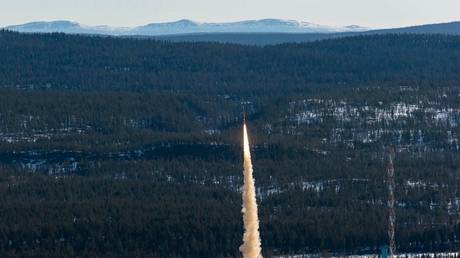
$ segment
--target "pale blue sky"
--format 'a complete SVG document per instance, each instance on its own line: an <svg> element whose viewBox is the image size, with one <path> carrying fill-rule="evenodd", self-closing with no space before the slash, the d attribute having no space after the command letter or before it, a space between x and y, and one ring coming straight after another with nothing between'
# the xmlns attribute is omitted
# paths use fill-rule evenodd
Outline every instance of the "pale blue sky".
<svg viewBox="0 0 460 258"><path fill-rule="evenodd" d="M135 26L155 22L172 21L185 18L198 21L219 22L267 18L293 19L328 25L346 25L355 24L374 28L395 27L419 24L444 22L456 20L460 22L460 0L128 0L0 0L0 26L23 23L40 20L54 20L61 19L77 21L84 24L91 25Z"/></svg>

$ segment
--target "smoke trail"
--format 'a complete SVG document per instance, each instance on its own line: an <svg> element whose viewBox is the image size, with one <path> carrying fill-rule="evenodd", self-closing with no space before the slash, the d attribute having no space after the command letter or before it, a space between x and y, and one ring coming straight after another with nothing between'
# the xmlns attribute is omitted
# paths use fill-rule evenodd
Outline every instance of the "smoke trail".
<svg viewBox="0 0 460 258"><path fill-rule="evenodd" d="M259 232L259 223L254 180L253 175L253 170L248 137L246 123L244 123L243 131L244 135L243 137L244 147L244 178L243 201L243 206L242 211L245 230L243 238L243 243L240 247L240 251L242 252L244 258L261 258L261 244Z"/></svg>

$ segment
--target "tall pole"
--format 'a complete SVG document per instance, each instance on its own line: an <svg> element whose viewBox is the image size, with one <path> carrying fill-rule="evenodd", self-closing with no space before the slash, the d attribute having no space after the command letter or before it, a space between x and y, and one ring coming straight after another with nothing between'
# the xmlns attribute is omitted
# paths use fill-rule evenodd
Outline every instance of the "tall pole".
<svg viewBox="0 0 460 258"><path fill-rule="evenodd" d="M389 253L391 258L396 252L395 231L396 216L394 191L395 193L395 179L394 164L393 164L395 156L395 150L394 146L390 146L388 150L388 161L387 172L388 194L388 203L387 201L388 209L388 226L389 248Z"/></svg>

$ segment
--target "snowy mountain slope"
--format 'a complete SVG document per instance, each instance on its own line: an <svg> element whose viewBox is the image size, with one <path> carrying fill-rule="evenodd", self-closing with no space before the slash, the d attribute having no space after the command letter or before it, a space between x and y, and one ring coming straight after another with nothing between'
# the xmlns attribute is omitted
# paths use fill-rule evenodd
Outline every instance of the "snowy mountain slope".
<svg viewBox="0 0 460 258"><path fill-rule="evenodd" d="M130 30L127 28L120 28L105 26L88 26L82 25L78 23L69 21L52 21L50 22L33 22L20 25L7 26L5 29L14 31L30 33L46 33L59 32L73 34L93 34L116 35L120 35Z"/></svg>
<svg viewBox="0 0 460 258"><path fill-rule="evenodd" d="M200 23L187 20L182 20L171 23L156 23L134 28L131 32L131 34L144 35L164 35L179 34L202 33L330 33L339 32L364 31L367 29L359 26L335 27L291 20L267 19L262 20L250 20L237 22L223 23Z"/></svg>
<svg viewBox="0 0 460 258"><path fill-rule="evenodd" d="M7 26L5 29L21 32L34 33L42 33L59 32L77 34L92 34L115 35L136 35L145 36L168 35L182 34L203 33L322 33L353 32L366 31L366 28L354 25L343 27L335 27L291 20L270 19L239 21L240 22L217 23L202 23L184 19L179 21L163 23L153 23L141 26L131 28L123 27L95 26L88 26L69 21L33 22L20 25Z"/></svg>

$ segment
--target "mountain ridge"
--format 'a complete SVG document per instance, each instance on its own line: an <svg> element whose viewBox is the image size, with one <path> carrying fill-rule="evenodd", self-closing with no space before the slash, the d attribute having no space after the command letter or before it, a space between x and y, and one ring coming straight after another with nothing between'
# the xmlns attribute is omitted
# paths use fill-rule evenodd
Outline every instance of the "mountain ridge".
<svg viewBox="0 0 460 258"><path fill-rule="evenodd" d="M460 21L442 23L419 25L398 28L380 29L370 29L354 25L350 25L343 27L336 27L320 25L312 23L293 20L267 19L242 21L223 23L209 23L183 19L174 22L152 23L135 27L114 27L105 25L93 26L83 25L72 21L60 20L48 22L34 22L4 27L3 29L24 33L48 33L57 32L70 34L93 35L148 38L148 37L160 40L176 42L208 42L231 43L250 45L270 45L288 43L300 43L326 39L352 36L382 34L399 34L403 33L420 34L439 34L460 35Z"/></svg>
<svg viewBox="0 0 460 258"><path fill-rule="evenodd" d="M208 42L231 43L250 45L271 45L287 43L297 43L308 42L327 39L357 36L364 35L391 34L435 34L456 35L460 35L460 21L454 21L454 22L420 25L397 28L360 31L356 31L324 33L242 33L238 34L234 33L222 33L192 34L162 35L154 37L157 39L175 42Z"/></svg>
<svg viewBox="0 0 460 258"><path fill-rule="evenodd" d="M75 34L96 34L120 36L149 36L170 35L200 33L326 33L349 32L358 32L370 30L367 28L356 25L350 25L342 27L323 25L307 22L294 20L272 19L248 20L220 23L198 22L186 19L176 21L171 22L151 23L144 25L132 27L115 27L104 25L91 26L72 21L64 20L31 22L23 24L6 26L4 29L20 32L31 33L46 33L59 32Z"/></svg>

